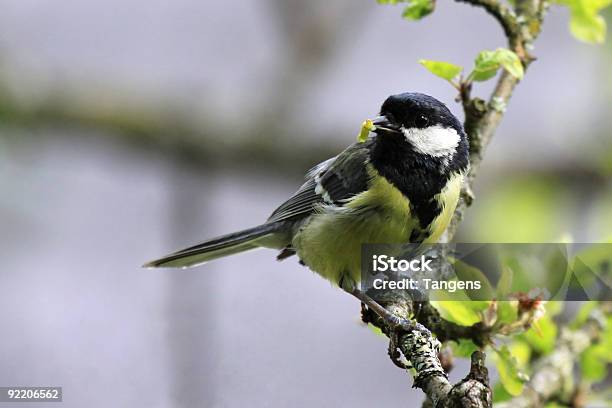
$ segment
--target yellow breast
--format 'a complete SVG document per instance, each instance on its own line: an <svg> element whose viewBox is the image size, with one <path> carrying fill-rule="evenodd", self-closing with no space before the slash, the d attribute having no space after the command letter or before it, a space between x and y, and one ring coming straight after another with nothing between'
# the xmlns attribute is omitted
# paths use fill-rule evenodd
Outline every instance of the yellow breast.
<svg viewBox="0 0 612 408"><path fill-rule="evenodd" d="M462 173L455 173L451 177L443 190L439 194L435 196L435 199L442 209L441 213L433 220L429 229L429 235L424 241L424 243L434 243L438 242L441 236L449 225L455 210L459 198L464 177Z"/></svg>
<svg viewBox="0 0 612 408"><path fill-rule="evenodd" d="M359 282L361 273L361 249L363 244L383 243L388 244L400 244L409 242L413 230L419 227L418 218L411 216L409 200L395 187L371 167L368 167L371 177L369 189L350 199L343 207L323 206L310 219L295 236L292 244L300 258L308 267L333 283L338 284L340 280L348 278L355 282ZM463 175L457 174L450 179L447 185L435 198L443 210L434 220L427 232L425 243L437 242L451 220L459 196Z"/></svg>
<svg viewBox="0 0 612 408"><path fill-rule="evenodd" d="M416 220L410 216L410 206L407 198L384 178L379 176L374 169L370 167L371 181L368 190L357 195L341 208L325 206L294 236L293 245L302 261L314 271L336 284L344 277L359 283L361 271L361 248L364 243L403 243L408 242L413 229L417 224Z"/></svg>

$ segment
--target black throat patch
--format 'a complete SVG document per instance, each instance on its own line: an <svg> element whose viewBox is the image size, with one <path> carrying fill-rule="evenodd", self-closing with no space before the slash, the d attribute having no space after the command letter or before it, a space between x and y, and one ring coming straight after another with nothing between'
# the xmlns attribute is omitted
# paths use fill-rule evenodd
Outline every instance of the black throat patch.
<svg viewBox="0 0 612 408"><path fill-rule="evenodd" d="M446 185L451 175L456 172L464 170L467 166L467 144L464 137L460 142L455 154L449 161L447 165L443 165L443 158L439 158L421 154L414 151L401 133L383 132L377 136L370 155L370 161L374 168L410 200L411 209L418 219L421 227L424 231L443 210L434 198Z"/></svg>

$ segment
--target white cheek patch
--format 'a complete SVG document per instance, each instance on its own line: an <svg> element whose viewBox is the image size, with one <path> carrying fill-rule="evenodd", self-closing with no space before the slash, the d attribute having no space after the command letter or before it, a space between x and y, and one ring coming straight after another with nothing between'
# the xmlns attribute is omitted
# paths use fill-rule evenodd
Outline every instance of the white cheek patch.
<svg viewBox="0 0 612 408"><path fill-rule="evenodd" d="M449 156L454 154L459 143L460 137L456 130L452 128L447 128L437 125L422 129L416 128L405 129L403 127L402 132L406 138L417 152L435 157Z"/></svg>

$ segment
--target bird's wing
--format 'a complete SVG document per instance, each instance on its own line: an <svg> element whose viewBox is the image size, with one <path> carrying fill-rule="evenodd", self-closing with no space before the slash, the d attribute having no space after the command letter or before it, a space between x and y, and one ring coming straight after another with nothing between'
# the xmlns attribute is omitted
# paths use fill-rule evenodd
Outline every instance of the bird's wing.
<svg viewBox="0 0 612 408"><path fill-rule="evenodd" d="M372 145L372 140L361 143L357 143L350 146L337 156L319 164L311 169L306 175L307 180L293 196L275 210L269 218L268 222L282 221L296 217L303 217L312 213L318 204L334 204L342 207L345 200L367 189L369 176L366 167L369 156L369 152Z"/></svg>

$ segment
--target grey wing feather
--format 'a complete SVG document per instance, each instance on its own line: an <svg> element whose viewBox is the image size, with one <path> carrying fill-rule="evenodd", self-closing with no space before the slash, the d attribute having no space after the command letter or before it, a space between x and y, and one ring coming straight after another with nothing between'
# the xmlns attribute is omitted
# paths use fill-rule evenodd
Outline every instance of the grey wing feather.
<svg viewBox="0 0 612 408"><path fill-rule="evenodd" d="M318 164L313 167L306 173L305 178L308 179L313 178L324 170L325 170L330 167L337 158L339 156L335 156Z"/></svg>
<svg viewBox="0 0 612 408"><path fill-rule="evenodd" d="M323 162L309 170L306 175L307 180L293 196L274 211L267 222L274 222L297 217L303 217L312 213L318 204L333 204L341 206L345 200L367 189L368 179L369 178L366 167L372 142L371 140L364 143L358 143L350 146L337 156Z"/></svg>
<svg viewBox="0 0 612 408"><path fill-rule="evenodd" d="M321 196L315 192L316 184L313 177L305 182L296 193L288 200L280 206L272 213L267 222L274 222L284 220L310 212L313 205L321 200Z"/></svg>

